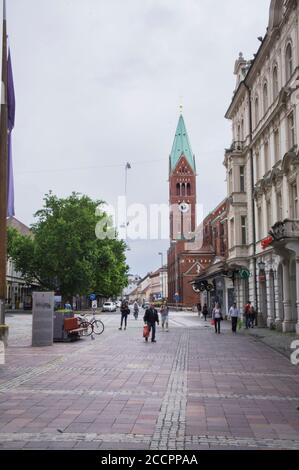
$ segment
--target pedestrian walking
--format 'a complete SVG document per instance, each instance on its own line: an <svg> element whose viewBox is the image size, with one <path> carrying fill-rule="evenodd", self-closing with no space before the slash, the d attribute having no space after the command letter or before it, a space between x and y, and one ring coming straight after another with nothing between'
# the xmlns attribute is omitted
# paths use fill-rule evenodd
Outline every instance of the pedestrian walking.
<svg viewBox="0 0 299 470"><path fill-rule="evenodd" d="M234 302L229 311L229 314L231 318L232 324L232 332L235 333L237 332L237 327L238 319L240 316L240 311L237 307L237 304Z"/></svg>
<svg viewBox="0 0 299 470"><path fill-rule="evenodd" d="M251 324L251 303L249 300L245 306L244 306L245 324L246 329L250 328Z"/></svg>
<svg viewBox="0 0 299 470"><path fill-rule="evenodd" d="M221 310L220 305L219 303L216 303L212 313L212 319L214 320L215 332L216 333L220 334L220 326L221 322L223 319Z"/></svg>
<svg viewBox="0 0 299 470"><path fill-rule="evenodd" d="M127 317L130 313L130 309L128 303L129 302L125 302L127 301L123 302L121 308L120 307L121 315L121 322L119 330L122 330L123 323L124 321L124 330L126 330L127 324Z"/></svg>
<svg viewBox="0 0 299 470"><path fill-rule="evenodd" d="M138 319L139 310L139 306L137 302L138 301L135 301L133 307L135 321L136 320Z"/></svg>
<svg viewBox="0 0 299 470"><path fill-rule="evenodd" d="M200 315L202 311L202 306L200 302L197 304L197 307L198 315Z"/></svg>
<svg viewBox="0 0 299 470"><path fill-rule="evenodd" d="M155 338L156 332L156 322L159 326L159 319L157 310L155 308L153 303L151 303L149 308L146 311L144 317L144 323L148 325L149 329L149 334L151 331L151 342L156 342ZM148 341L148 337L145 337L145 340Z"/></svg>
<svg viewBox="0 0 299 470"><path fill-rule="evenodd" d="M169 308L166 301L165 301L160 310L161 320L162 331L166 331L167 332L169 331L168 327L169 323L168 322Z"/></svg>
<svg viewBox="0 0 299 470"><path fill-rule="evenodd" d="M207 321L207 317L209 312L208 309L207 304L204 304L202 311L202 313L204 317L204 321Z"/></svg>
<svg viewBox="0 0 299 470"><path fill-rule="evenodd" d="M251 328L255 328L254 327L256 324L256 311L253 305L252 305L250 309L250 314L249 312L250 320Z"/></svg>

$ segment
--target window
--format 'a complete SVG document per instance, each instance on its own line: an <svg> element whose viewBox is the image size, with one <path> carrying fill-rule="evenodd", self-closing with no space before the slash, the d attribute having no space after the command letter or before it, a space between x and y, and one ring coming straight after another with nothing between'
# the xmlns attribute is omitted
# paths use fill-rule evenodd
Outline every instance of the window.
<svg viewBox="0 0 299 470"><path fill-rule="evenodd" d="M229 193L231 194L233 191L233 180L232 173L232 169L230 169L229 174Z"/></svg>
<svg viewBox="0 0 299 470"><path fill-rule="evenodd" d="M276 65L273 70L273 99L275 100L276 96L277 97L279 89L278 76L278 69Z"/></svg>
<svg viewBox="0 0 299 470"><path fill-rule="evenodd" d="M255 99L255 125L257 126L259 122L259 100L257 96Z"/></svg>
<svg viewBox="0 0 299 470"><path fill-rule="evenodd" d="M282 195L280 191L278 194L277 192L277 217L278 221L282 221L283 219L283 214L282 199Z"/></svg>
<svg viewBox="0 0 299 470"><path fill-rule="evenodd" d="M176 195L179 196L180 196L180 185L181 184L177 183L176 188Z"/></svg>
<svg viewBox="0 0 299 470"><path fill-rule="evenodd" d="M241 216L241 243L242 245L246 245L247 243L247 217L245 216Z"/></svg>
<svg viewBox="0 0 299 470"><path fill-rule="evenodd" d="M270 169L269 152L269 142L267 141L265 141L264 146L264 154L265 170L265 174Z"/></svg>
<svg viewBox="0 0 299 470"><path fill-rule="evenodd" d="M293 148L293 147L295 144L295 133L294 120L294 116L293 111L288 117L288 143L289 149Z"/></svg>
<svg viewBox="0 0 299 470"><path fill-rule="evenodd" d="M265 81L263 88L263 103L264 113L265 115L268 109L268 86L266 82Z"/></svg>
<svg viewBox="0 0 299 470"><path fill-rule="evenodd" d="M230 221L230 232L231 246L232 248L235 244L234 231L234 221L233 217Z"/></svg>
<svg viewBox="0 0 299 470"><path fill-rule="evenodd" d="M286 81L289 81L290 77L291 78L293 70L293 58L292 47L291 43L289 43L286 49L285 59L286 71Z"/></svg>
<svg viewBox="0 0 299 470"><path fill-rule="evenodd" d="M191 194L191 187L190 183L187 183L187 196L190 196Z"/></svg>
<svg viewBox="0 0 299 470"><path fill-rule="evenodd" d="M290 195L291 213L291 218L293 219L297 219L299 218L298 207L298 197L297 184L292 184L290 190Z"/></svg>
<svg viewBox="0 0 299 470"><path fill-rule="evenodd" d="M244 139L244 121L242 118L241 123L241 140L243 143Z"/></svg>
<svg viewBox="0 0 299 470"><path fill-rule="evenodd" d="M257 182L260 178L260 155L258 151L256 151L256 176Z"/></svg>
<svg viewBox="0 0 299 470"><path fill-rule="evenodd" d="M274 152L275 162L278 162L280 159L280 138L279 129L275 129L274 134Z"/></svg>
<svg viewBox="0 0 299 470"><path fill-rule="evenodd" d="M185 196L185 185L183 182L182 187L182 196Z"/></svg>
<svg viewBox="0 0 299 470"><path fill-rule="evenodd" d="M266 203L267 213L267 226L270 230L270 228L272 225L272 210L271 201L269 200L268 199Z"/></svg>
<svg viewBox="0 0 299 470"><path fill-rule="evenodd" d="M258 228L257 226L258 232L258 238L260 241L263 237L262 220L262 211L261 207L258 207Z"/></svg>
<svg viewBox="0 0 299 470"><path fill-rule="evenodd" d="M240 166L240 192L245 192L245 168L244 166Z"/></svg>

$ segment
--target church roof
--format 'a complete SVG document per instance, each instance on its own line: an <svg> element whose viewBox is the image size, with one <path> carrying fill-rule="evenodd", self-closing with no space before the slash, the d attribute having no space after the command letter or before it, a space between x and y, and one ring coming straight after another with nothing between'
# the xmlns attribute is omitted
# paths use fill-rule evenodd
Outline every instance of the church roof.
<svg viewBox="0 0 299 470"><path fill-rule="evenodd" d="M171 153L170 158L170 171L172 171L176 166L182 155L185 156L192 169L195 171L195 159L191 147L184 120L184 119L181 113L178 123L175 136Z"/></svg>

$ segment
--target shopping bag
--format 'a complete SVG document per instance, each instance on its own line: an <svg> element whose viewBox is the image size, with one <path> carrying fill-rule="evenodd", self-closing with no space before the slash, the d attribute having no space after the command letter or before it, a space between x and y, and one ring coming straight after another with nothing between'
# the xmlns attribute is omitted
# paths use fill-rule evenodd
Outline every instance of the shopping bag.
<svg viewBox="0 0 299 470"><path fill-rule="evenodd" d="M214 326L215 324L215 320L213 318L211 321L211 325Z"/></svg>
<svg viewBox="0 0 299 470"><path fill-rule="evenodd" d="M242 319L238 319L237 326L238 330L240 330L242 328L243 324L243 323Z"/></svg>
<svg viewBox="0 0 299 470"><path fill-rule="evenodd" d="M148 337L150 332L149 327L148 325L144 325L143 330L143 337L146 337L144 338Z"/></svg>

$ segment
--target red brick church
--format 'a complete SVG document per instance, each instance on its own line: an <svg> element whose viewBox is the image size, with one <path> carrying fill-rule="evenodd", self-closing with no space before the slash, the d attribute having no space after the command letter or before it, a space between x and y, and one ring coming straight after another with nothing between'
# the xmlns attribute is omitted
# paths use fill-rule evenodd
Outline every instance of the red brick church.
<svg viewBox="0 0 299 470"><path fill-rule="evenodd" d="M211 228L211 218L207 217L199 227L197 227L196 212L196 168L195 157L192 151L183 116L181 113L178 123L171 153L169 159L169 193L170 215L170 247L168 251L168 300L170 304L179 304L185 307L195 306L200 300L200 294L194 291L191 283L211 266L217 254L217 250L213 245L208 234Z"/></svg>

